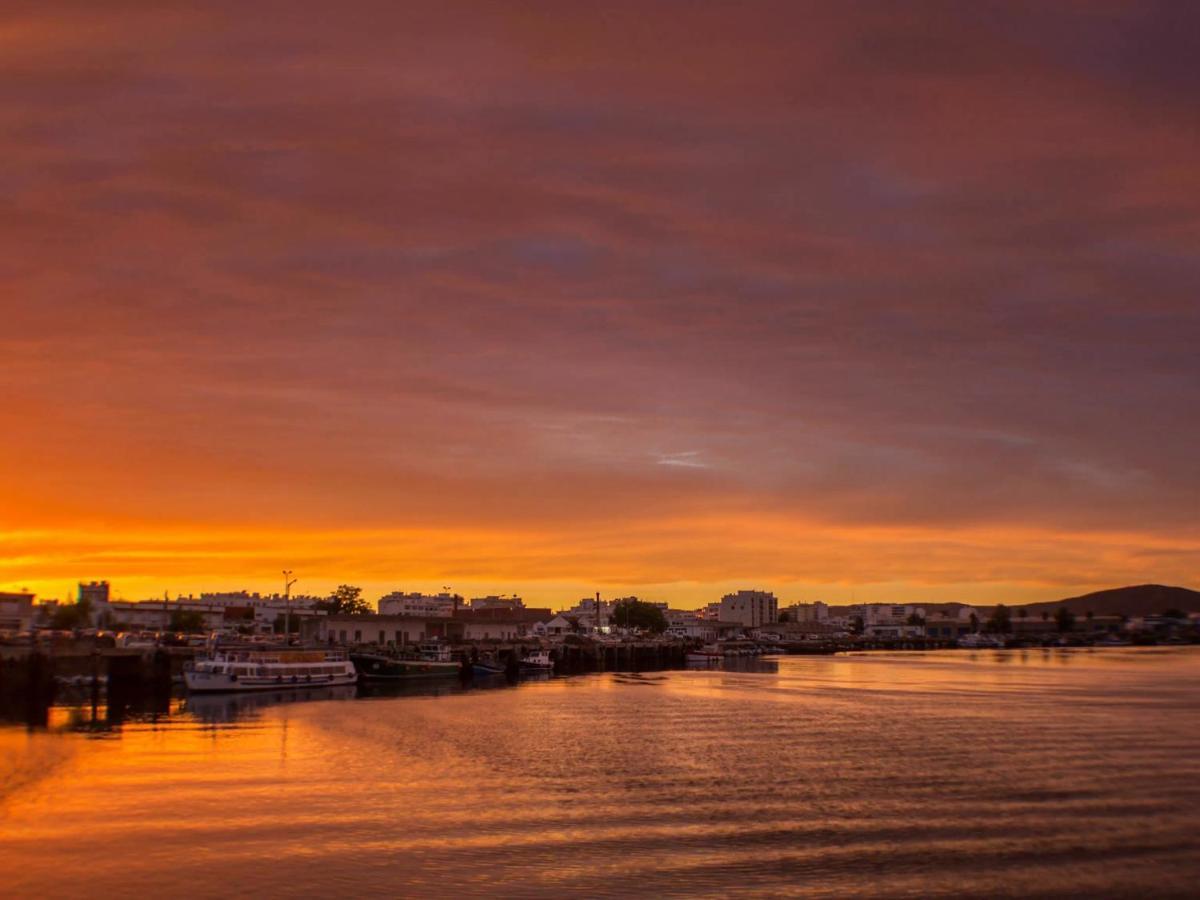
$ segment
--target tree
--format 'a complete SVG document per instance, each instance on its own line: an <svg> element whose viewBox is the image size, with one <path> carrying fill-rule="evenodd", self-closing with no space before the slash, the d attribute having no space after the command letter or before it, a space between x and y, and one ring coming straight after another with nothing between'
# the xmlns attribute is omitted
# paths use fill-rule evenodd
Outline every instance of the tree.
<svg viewBox="0 0 1200 900"><path fill-rule="evenodd" d="M907 620L906 624L910 626L919 627L923 627L925 624L925 620L922 616L915 612L910 614Z"/></svg>
<svg viewBox="0 0 1200 900"><path fill-rule="evenodd" d="M1041 617L1043 621L1048 621L1050 618L1050 614L1048 610L1042 610Z"/></svg>
<svg viewBox="0 0 1200 900"><path fill-rule="evenodd" d="M288 618L283 614L278 614L273 623L273 633L283 633L287 627L290 633L298 633L300 629L300 616L294 616L290 617L290 628Z"/></svg>
<svg viewBox="0 0 1200 900"><path fill-rule="evenodd" d="M374 611L367 602L361 599L362 588L348 585L340 585L326 600L318 601L314 606L318 609L325 610L330 615L363 615L370 614Z"/></svg>
<svg viewBox="0 0 1200 900"><path fill-rule="evenodd" d="M1164 618L1183 620L1187 618L1187 614L1181 610L1176 608L1164 610L1163 615Z"/></svg>
<svg viewBox="0 0 1200 900"><path fill-rule="evenodd" d="M971 633L978 633L980 622L978 615L974 612L972 612L969 618Z"/></svg>
<svg viewBox="0 0 1200 900"><path fill-rule="evenodd" d="M1059 632L1064 633L1073 630L1075 622L1075 616L1067 607L1059 607L1055 614L1055 618Z"/></svg>
<svg viewBox="0 0 1200 900"><path fill-rule="evenodd" d="M169 623L169 630L175 632L193 633L205 631L205 617L201 611L177 609L171 612Z"/></svg>
<svg viewBox="0 0 1200 900"><path fill-rule="evenodd" d="M611 621L619 627L641 629L656 633L661 633L666 630L667 622L662 609L650 603L633 598L617 601L612 612Z"/></svg>
<svg viewBox="0 0 1200 900"><path fill-rule="evenodd" d="M73 604L65 604L57 608L51 616L50 626L57 630L70 630L86 628L91 625L91 602L89 598L84 598Z"/></svg>
<svg viewBox="0 0 1200 900"><path fill-rule="evenodd" d="M995 609L986 626L988 631L1003 634L1011 632L1012 628L1010 612L1004 604L1000 604Z"/></svg>
<svg viewBox="0 0 1200 900"><path fill-rule="evenodd" d="M787 610L779 613L777 621L782 624L790 623L790 614Z"/></svg>
<svg viewBox="0 0 1200 900"><path fill-rule="evenodd" d="M862 635L865 630L865 622L862 616L853 616L850 621L850 631L852 635Z"/></svg>

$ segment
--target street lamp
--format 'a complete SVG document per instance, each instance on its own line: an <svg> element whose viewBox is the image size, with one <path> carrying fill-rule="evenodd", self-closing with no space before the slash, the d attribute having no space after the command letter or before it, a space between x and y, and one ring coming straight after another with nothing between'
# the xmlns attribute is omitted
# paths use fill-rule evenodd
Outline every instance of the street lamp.
<svg viewBox="0 0 1200 900"><path fill-rule="evenodd" d="M290 577L294 574L292 570L283 570L283 575L285 583L285 645L290 643L290 587L295 584L297 579Z"/></svg>

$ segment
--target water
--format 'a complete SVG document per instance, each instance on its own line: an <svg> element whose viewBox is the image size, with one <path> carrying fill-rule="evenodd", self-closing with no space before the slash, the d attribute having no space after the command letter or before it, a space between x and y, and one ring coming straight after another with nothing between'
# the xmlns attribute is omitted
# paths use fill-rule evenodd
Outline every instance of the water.
<svg viewBox="0 0 1200 900"><path fill-rule="evenodd" d="M0 852L5 896L117 895L222 897L249 894L550 897L563 895L1040 896L1195 896L1200 879L1200 649L1131 648L1122 650L875 654L767 659L740 670L589 676L492 689L290 702L272 696L174 701L168 713L107 724L104 710L55 708L46 731L0 725Z"/></svg>

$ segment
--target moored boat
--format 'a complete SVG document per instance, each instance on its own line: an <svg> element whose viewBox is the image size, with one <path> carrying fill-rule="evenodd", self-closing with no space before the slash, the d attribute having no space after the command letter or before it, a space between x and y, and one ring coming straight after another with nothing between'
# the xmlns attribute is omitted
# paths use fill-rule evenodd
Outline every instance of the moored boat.
<svg viewBox="0 0 1200 900"><path fill-rule="evenodd" d="M190 693L294 689L356 684L357 679L355 668L344 651L321 648L269 648L235 647L215 648L207 657L196 660L185 669L184 679Z"/></svg>
<svg viewBox="0 0 1200 900"><path fill-rule="evenodd" d="M492 656L485 656L472 661L472 671L475 676L482 677L505 674L507 670L505 666Z"/></svg>
<svg viewBox="0 0 1200 900"><path fill-rule="evenodd" d="M1003 636L983 633L971 633L958 637L957 646L961 648L978 649L1002 649L1006 646Z"/></svg>
<svg viewBox="0 0 1200 900"><path fill-rule="evenodd" d="M553 672L553 663L549 651L545 650L537 650L527 654L520 660L520 670L526 672Z"/></svg>
<svg viewBox="0 0 1200 900"><path fill-rule="evenodd" d="M686 658L689 665L694 666L715 666L720 665L723 660L725 655L722 650L711 645L707 645L697 650L689 651Z"/></svg>
<svg viewBox="0 0 1200 900"><path fill-rule="evenodd" d="M396 656L381 652L360 651L352 652L350 657L361 678L371 681L386 681L417 678L452 676L461 674L461 665L452 658L447 647L433 649L423 646L419 657Z"/></svg>

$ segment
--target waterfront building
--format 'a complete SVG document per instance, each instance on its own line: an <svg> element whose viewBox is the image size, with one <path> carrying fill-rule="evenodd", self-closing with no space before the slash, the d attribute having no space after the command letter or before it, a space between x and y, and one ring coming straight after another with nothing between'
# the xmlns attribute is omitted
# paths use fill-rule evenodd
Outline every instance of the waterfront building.
<svg viewBox="0 0 1200 900"><path fill-rule="evenodd" d="M93 581L87 583L79 582L78 587L77 601L86 602L93 604L108 604L110 597L110 584L106 581Z"/></svg>
<svg viewBox="0 0 1200 900"><path fill-rule="evenodd" d="M405 615L371 614L355 616L329 616L300 625L302 637L329 644L350 644L373 643L385 646L403 646L433 638L445 637L445 618L440 616L428 617Z"/></svg>
<svg viewBox="0 0 1200 900"><path fill-rule="evenodd" d="M964 636L973 630L969 618L965 619L958 616L949 616L942 614L932 614L924 620L924 635L931 638L946 639Z"/></svg>
<svg viewBox="0 0 1200 900"><path fill-rule="evenodd" d="M666 635L672 637L709 642L716 641L722 636L728 635L732 632L742 630L742 626L738 623L723 623L715 619L707 619L693 613L689 616L676 615L669 617Z"/></svg>
<svg viewBox="0 0 1200 900"><path fill-rule="evenodd" d="M924 625L912 624L905 622L882 621L864 625L863 634L868 637L877 638L914 638L927 636Z"/></svg>
<svg viewBox="0 0 1200 900"><path fill-rule="evenodd" d="M829 604L819 601L811 603L798 603L792 604L780 612L788 612L789 619L793 622L826 622L830 616Z"/></svg>
<svg viewBox="0 0 1200 900"><path fill-rule="evenodd" d="M0 630L8 630L21 632L30 631L33 625L34 613L33 603L35 595L29 592L19 591L17 592L0 592Z"/></svg>
<svg viewBox="0 0 1200 900"><path fill-rule="evenodd" d="M450 642L485 640L515 640L534 635L539 625L552 619L550 609L535 608L516 610L492 608L478 610L460 609L449 617L441 615L381 614L324 616L301 624L302 637L323 643L354 644L368 643L397 647L429 640L442 640Z"/></svg>
<svg viewBox="0 0 1200 900"><path fill-rule="evenodd" d="M77 602L88 605L90 609L90 617L93 624L98 624L108 619L110 600L110 584L106 581L92 581L86 583L80 582L78 585Z"/></svg>
<svg viewBox="0 0 1200 900"><path fill-rule="evenodd" d="M513 640L533 635L537 625L552 620L552 614L549 608L528 608L487 607L480 609L459 610L454 617L455 630L451 637L467 641L482 640Z"/></svg>
<svg viewBox="0 0 1200 900"><path fill-rule="evenodd" d="M535 633L541 636L560 636L568 634L586 633L588 629L579 616L568 613L559 613L547 621L536 626Z"/></svg>
<svg viewBox="0 0 1200 900"><path fill-rule="evenodd" d="M244 591L203 593L197 597L192 595L141 601L110 601L107 605L109 627L126 629L159 631L169 629L174 615L179 612L199 613L203 618L203 626L206 631L249 629L260 633L274 631L277 621L290 615L296 621L325 615L325 611L315 608L321 598L309 596L287 598L279 594L262 595Z"/></svg>
<svg viewBox="0 0 1200 900"><path fill-rule="evenodd" d="M725 596L720 600L718 620L724 622L735 622L747 628L752 628L778 621L778 601L773 593L754 590L742 590Z"/></svg>
<svg viewBox="0 0 1200 900"><path fill-rule="evenodd" d="M603 601L598 595L581 599L575 606L563 613L579 621L583 631L604 631L610 627L612 613L615 603L611 601Z"/></svg>
<svg viewBox="0 0 1200 900"><path fill-rule="evenodd" d="M451 618L462 604L462 596L444 592L434 595L427 595L416 592L408 593L394 592L379 599L378 608L380 614L394 616L421 616Z"/></svg>
<svg viewBox="0 0 1200 900"><path fill-rule="evenodd" d="M872 604L856 604L849 607L849 617L854 618L860 618L865 628L876 625L885 627L906 624L911 617L925 618L925 609L914 605L900 604L870 603Z"/></svg>

